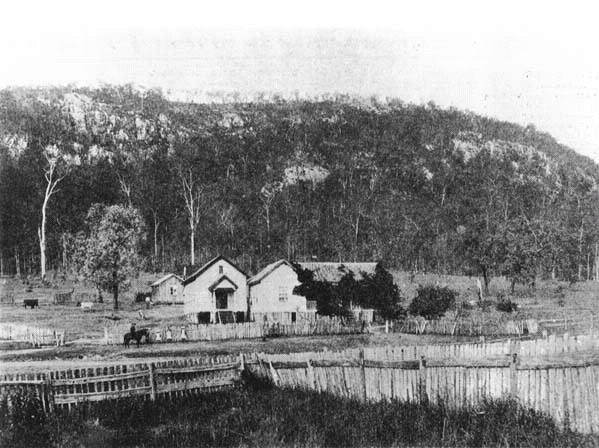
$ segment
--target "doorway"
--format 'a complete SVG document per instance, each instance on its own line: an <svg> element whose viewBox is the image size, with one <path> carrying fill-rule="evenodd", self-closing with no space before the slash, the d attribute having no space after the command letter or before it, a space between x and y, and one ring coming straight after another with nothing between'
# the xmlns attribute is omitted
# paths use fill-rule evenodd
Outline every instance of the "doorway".
<svg viewBox="0 0 599 448"><path fill-rule="evenodd" d="M215 292L216 304L216 308L219 309L228 309L228 300L230 292L226 290L218 289Z"/></svg>

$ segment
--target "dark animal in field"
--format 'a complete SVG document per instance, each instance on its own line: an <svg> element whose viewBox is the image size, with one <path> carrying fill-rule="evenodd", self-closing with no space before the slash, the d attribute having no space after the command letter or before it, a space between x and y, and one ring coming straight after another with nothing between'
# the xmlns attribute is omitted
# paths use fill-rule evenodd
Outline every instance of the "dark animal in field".
<svg viewBox="0 0 599 448"><path fill-rule="evenodd" d="M39 303L38 299L24 299L24 301L23 305L26 309L29 306L32 310L34 307L38 307L39 309Z"/></svg>
<svg viewBox="0 0 599 448"><path fill-rule="evenodd" d="M137 343L138 348L143 337L145 337L146 343L150 343L150 335L148 329L140 329L133 333L129 332L124 335L124 345L128 346L134 339Z"/></svg>

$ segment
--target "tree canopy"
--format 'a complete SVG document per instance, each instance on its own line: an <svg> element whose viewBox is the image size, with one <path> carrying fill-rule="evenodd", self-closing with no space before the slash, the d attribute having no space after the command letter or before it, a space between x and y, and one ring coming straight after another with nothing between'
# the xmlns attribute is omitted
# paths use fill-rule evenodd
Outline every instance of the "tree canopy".
<svg viewBox="0 0 599 448"><path fill-rule="evenodd" d="M119 290L126 288L130 280L138 274L142 266L140 254L141 250L141 244L144 238L144 226L143 219L139 211L134 208L120 205L106 206L99 204L95 204L90 209L87 216L88 233L79 235L74 248L77 266L84 278L96 285L98 289L113 293L114 309L118 309Z"/></svg>
<svg viewBox="0 0 599 448"><path fill-rule="evenodd" d="M0 257L3 273L39 273L40 253L38 237L46 187L44 150L53 146L79 161L60 182L60 194L53 196L45 221L48 268L67 269L65 251L67 236L84 230L88 210L94 203L135 207L147 225L149 237L141 243L141 256L148 270L181 272L187 264L202 264L218 253L228 257L250 273L277 259L301 260L383 261L389 268L482 276L487 284L495 275L506 275L516 283L529 283L539 275L579 281L593 276L597 268L598 232L595 225L599 212L599 166L531 126L525 127L454 109L441 109L433 104L415 105L392 99L385 101L331 95L325 99L242 103L190 104L168 101L159 91L141 92L130 86L103 86L99 88L3 89L0 93Z"/></svg>

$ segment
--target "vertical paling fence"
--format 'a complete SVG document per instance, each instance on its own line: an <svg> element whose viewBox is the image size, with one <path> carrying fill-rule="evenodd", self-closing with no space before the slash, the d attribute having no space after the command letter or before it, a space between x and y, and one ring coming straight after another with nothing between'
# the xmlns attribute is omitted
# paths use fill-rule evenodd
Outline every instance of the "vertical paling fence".
<svg viewBox="0 0 599 448"><path fill-rule="evenodd" d="M584 433L599 433L599 356L596 339L588 337L571 338L566 335L560 338L552 337L545 340L517 341L483 344L460 344L406 347L375 347L334 352L315 352L284 355L258 354L250 366L251 372L268 379L278 386L309 389L345 397L376 401L394 399L413 402L427 401L435 403L441 400L450 407L477 406L484 400L511 397L519 401L523 406L547 413L560 424Z"/></svg>
<svg viewBox="0 0 599 448"><path fill-rule="evenodd" d="M183 326L188 341L204 341L260 338L264 337L325 335L358 333L362 330L360 324L344 325L340 319L332 318L320 318L315 320L306 320L294 323L265 322L253 322L222 324L187 324ZM121 344L125 333L129 332L129 325L118 324L104 327L104 344ZM163 342L167 340L167 327L150 328L150 337L153 343L158 339ZM171 326L172 342L181 342L181 326Z"/></svg>
<svg viewBox="0 0 599 448"><path fill-rule="evenodd" d="M98 365L26 375L5 375L0 378L0 398L7 400L8 404L19 394L32 393L39 397L42 402L45 411L50 412L56 407L65 407L69 409L77 404L129 397L140 396L152 399L162 396L173 398L184 395L217 390L234 386L239 382L243 365L242 357L233 355L224 355L219 357L161 361L149 363Z"/></svg>
<svg viewBox="0 0 599 448"><path fill-rule="evenodd" d="M65 330L60 330L51 328L37 327L20 324L6 323L2 323L0 326L0 339L26 342L30 342L33 346L52 345L64 345L65 339Z"/></svg>

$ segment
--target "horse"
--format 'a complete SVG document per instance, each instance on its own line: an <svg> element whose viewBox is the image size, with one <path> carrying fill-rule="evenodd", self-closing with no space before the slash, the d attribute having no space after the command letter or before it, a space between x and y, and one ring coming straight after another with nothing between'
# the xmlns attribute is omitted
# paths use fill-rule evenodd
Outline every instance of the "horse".
<svg viewBox="0 0 599 448"><path fill-rule="evenodd" d="M144 335L146 339L146 343L150 343L150 334L148 329L141 329L139 330L138 330L133 333L126 333L124 336L124 344L128 347L131 341L134 340L138 343L137 344L138 348Z"/></svg>

